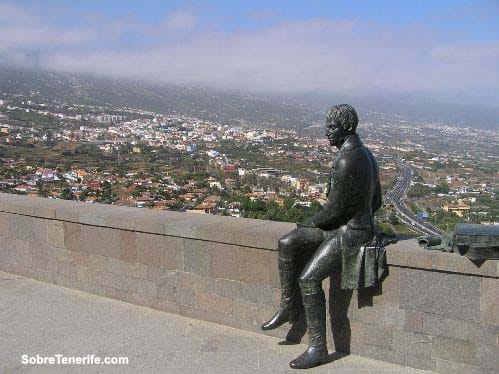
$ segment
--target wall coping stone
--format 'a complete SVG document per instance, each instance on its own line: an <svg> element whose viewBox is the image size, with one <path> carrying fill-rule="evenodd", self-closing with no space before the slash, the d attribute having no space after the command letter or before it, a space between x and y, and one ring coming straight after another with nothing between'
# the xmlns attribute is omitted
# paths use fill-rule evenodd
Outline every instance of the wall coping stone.
<svg viewBox="0 0 499 374"><path fill-rule="evenodd" d="M277 239L296 227L294 223L289 223L243 218L238 218L167 211L161 211L103 204L96 204L11 194L0 193L0 213L8 213L95 226L178 237L188 239L222 243L263 249L273 251L277 250ZM466 258L456 254L425 250L419 247L415 240L408 238L386 248L388 265L474 275L499 278L499 260L487 260L478 266Z"/></svg>

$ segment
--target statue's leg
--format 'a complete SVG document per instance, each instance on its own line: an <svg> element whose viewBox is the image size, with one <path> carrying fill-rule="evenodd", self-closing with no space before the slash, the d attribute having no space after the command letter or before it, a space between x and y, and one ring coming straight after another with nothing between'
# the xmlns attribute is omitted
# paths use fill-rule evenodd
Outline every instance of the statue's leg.
<svg viewBox="0 0 499 374"><path fill-rule="evenodd" d="M268 321L262 324L262 330L269 330L274 329L287 322L295 322L298 318L301 307L301 300L298 283L298 277L301 271L300 265L297 260L302 251L310 250L311 246L317 248L324 239L324 235L323 231L318 229L300 228L293 231L281 238L278 243L278 266L281 288L281 295L279 308L275 315Z"/></svg>
<svg viewBox="0 0 499 374"><path fill-rule="evenodd" d="M291 368L303 369L317 366L326 363L328 359L327 343L326 338L326 306L324 293L322 287L322 281L329 276L331 269L341 261L341 252L338 236L323 242L317 251L307 264L299 278L299 282L303 299L304 306L309 338L309 348L301 355L290 363Z"/></svg>

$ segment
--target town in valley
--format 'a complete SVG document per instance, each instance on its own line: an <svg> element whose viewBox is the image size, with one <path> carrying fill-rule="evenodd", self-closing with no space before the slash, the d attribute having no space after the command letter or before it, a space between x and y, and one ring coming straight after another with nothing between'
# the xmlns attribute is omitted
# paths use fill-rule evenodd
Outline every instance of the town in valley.
<svg viewBox="0 0 499 374"><path fill-rule="evenodd" d="M66 102L37 91L18 93L0 91L0 188L2 192L86 202L131 206L139 208L182 211L190 213L246 217L302 223L325 203L329 169L337 151L330 147L324 136L324 121L319 119L325 113L318 113L307 127L293 127L242 119L222 119L173 111L162 112L124 106ZM367 110L360 112L359 133L378 160L385 204L377 214L377 220L386 230L401 234L435 233L452 230L458 222L493 224L499 222L499 206L497 199L499 168L499 135L498 131L458 127L448 124L408 119L398 115Z"/></svg>

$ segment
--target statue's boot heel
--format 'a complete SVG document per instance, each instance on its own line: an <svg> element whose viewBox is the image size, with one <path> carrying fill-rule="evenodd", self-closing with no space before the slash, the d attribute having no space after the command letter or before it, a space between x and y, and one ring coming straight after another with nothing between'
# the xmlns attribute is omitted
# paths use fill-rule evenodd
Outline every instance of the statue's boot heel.
<svg viewBox="0 0 499 374"><path fill-rule="evenodd" d="M294 369L306 369L310 368L324 364L328 362L328 353L327 348L323 348L309 347L307 350L294 360L290 362L290 367Z"/></svg>
<svg viewBox="0 0 499 374"><path fill-rule="evenodd" d="M279 308L276 314L268 321L262 324L261 327L262 330L270 330L275 329L287 322L292 323L296 322L298 319L298 313L296 310L288 308Z"/></svg>
<svg viewBox="0 0 499 374"><path fill-rule="evenodd" d="M281 287L281 300L279 309L275 315L268 321L261 325L261 330L270 330L275 329L287 322L293 323L298 320L299 314L298 305L302 304L299 294L295 265L293 260L278 259L278 265Z"/></svg>
<svg viewBox="0 0 499 374"><path fill-rule="evenodd" d="M328 355L326 337L326 309L324 293L320 281L311 281L304 280L300 284L302 290L303 302L307 324L309 339L309 346L307 350L294 360L289 363L292 369L305 369L314 367L328 362Z"/></svg>

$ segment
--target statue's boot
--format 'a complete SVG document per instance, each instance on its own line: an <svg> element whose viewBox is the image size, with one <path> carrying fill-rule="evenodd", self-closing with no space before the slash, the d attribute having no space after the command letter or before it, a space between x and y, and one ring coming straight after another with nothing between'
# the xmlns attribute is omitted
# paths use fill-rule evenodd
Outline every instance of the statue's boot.
<svg viewBox="0 0 499 374"><path fill-rule="evenodd" d="M290 362L291 368L298 369L305 369L314 367L328 362L328 353L326 343L326 310L324 293L322 289L316 290L312 293L307 293L302 284L302 291L309 338L309 346L307 350L294 360Z"/></svg>
<svg viewBox="0 0 499 374"><path fill-rule="evenodd" d="M281 297L279 309L273 317L268 321L262 324L261 329L264 330L270 330L275 329L287 322L292 323L298 320L300 312L300 299L301 301L297 280L297 274L295 268L294 260L288 260L278 259L278 265L281 287Z"/></svg>

